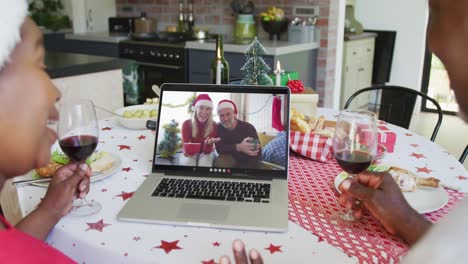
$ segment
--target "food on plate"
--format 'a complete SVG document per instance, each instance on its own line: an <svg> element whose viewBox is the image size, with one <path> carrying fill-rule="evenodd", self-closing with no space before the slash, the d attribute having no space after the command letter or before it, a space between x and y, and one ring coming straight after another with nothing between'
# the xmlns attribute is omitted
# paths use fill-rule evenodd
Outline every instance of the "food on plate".
<svg viewBox="0 0 468 264"><path fill-rule="evenodd" d="M41 177L52 177L58 169L70 162L70 159L64 154L56 150L51 154L51 160L47 166L40 168L35 170L37 174ZM107 152L104 151L96 152L91 155L92 156L85 161L91 168L93 172L102 172L110 168L114 165L115 161L114 157Z"/></svg>
<svg viewBox="0 0 468 264"><path fill-rule="evenodd" d="M407 170L397 167L391 166L389 172L392 176L399 186L402 192L410 192L415 191L418 186L431 187L438 188L440 180L432 177L426 178L420 177L413 173Z"/></svg>
<svg viewBox="0 0 468 264"><path fill-rule="evenodd" d="M159 98L155 97L156 98L147 98L144 104L145 105L158 105L159 103Z"/></svg>
<svg viewBox="0 0 468 264"><path fill-rule="evenodd" d="M313 133L324 136L329 137L333 137L334 131L335 131L336 121L326 120L324 116L322 115L318 117L313 116L309 117L299 112L294 108L291 109L290 129L293 131L299 131L303 133Z"/></svg>
<svg viewBox="0 0 468 264"><path fill-rule="evenodd" d="M158 111L155 109L149 110L151 109L139 109L135 110L128 110L124 111L123 116L123 117L128 118L149 118L156 117Z"/></svg>

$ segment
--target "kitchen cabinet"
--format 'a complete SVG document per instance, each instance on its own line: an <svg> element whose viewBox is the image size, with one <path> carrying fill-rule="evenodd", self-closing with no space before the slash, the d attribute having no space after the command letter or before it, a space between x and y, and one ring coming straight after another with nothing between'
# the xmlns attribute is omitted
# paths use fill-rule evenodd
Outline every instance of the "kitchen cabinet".
<svg viewBox="0 0 468 264"><path fill-rule="evenodd" d="M345 40L343 50L343 67L341 87L341 93L340 108L342 109L350 96L357 91L363 88L370 87L372 84L372 75L375 41L375 35L368 35L363 38ZM365 106L370 101L364 96L358 96L353 103L353 108Z"/></svg>
<svg viewBox="0 0 468 264"><path fill-rule="evenodd" d="M78 36L73 38L67 37L71 34L59 33L48 33L44 35L44 46L47 51L60 52L77 53L90 55L112 57L116 58L119 57L118 48L118 40L115 40L108 37L108 38L97 39L96 36L94 39L88 38L80 37L80 35L70 35L73 36Z"/></svg>

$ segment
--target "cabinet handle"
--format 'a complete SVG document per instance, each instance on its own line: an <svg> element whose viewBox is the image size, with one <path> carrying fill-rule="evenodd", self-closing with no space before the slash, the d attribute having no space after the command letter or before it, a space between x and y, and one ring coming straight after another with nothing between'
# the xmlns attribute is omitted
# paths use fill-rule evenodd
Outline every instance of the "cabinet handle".
<svg viewBox="0 0 468 264"><path fill-rule="evenodd" d="M362 67L358 69L358 72L360 72L364 71L364 67L363 69Z"/></svg>

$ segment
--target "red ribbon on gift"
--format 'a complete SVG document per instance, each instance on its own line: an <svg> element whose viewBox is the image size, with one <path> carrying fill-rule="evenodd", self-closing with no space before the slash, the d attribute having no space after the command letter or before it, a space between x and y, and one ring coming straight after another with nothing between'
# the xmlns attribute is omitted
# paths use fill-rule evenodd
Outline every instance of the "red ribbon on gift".
<svg viewBox="0 0 468 264"><path fill-rule="evenodd" d="M290 89L292 93L300 93L304 91L304 86L302 82L303 81L297 80L289 80L287 83L287 85Z"/></svg>

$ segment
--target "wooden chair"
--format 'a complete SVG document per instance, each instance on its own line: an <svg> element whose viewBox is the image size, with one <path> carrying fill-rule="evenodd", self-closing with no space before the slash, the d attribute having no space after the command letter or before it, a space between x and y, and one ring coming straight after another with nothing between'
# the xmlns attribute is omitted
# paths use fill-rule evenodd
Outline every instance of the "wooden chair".
<svg viewBox="0 0 468 264"><path fill-rule="evenodd" d="M361 109L366 109L377 114L379 119L398 126L408 129L410 124L417 97L419 96L433 103L437 109L438 119L430 139L434 142L442 122L443 114L442 110L437 101L423 93L409 88L397 86L389 86L381 85L362 89L352 94L345 104L344 109L348 109L353 103L352 108Z"/></svg>

